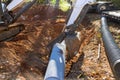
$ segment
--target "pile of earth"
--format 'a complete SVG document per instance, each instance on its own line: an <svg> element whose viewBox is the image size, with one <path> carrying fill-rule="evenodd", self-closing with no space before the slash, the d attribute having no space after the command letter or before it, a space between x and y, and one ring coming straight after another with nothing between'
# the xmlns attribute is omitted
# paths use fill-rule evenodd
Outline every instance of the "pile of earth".
<svg viewBox="0 0 120 80"><path fill-rule="evenodd" d="M25 30L24 30L18 35L16 37L9 41L1 42L0 45L0 80L6 80L10 79L10 80L14 79L31 80L36 80L43 79L44 74L45 72L49 57L49 50L47 50L47 47L48 43L49 43L60 34L64 26L65 18L66 18L65 14L67 13L64 13L57 9L51 6L45 6L35 5L20 17L16 23L20 23L25 25ZM57 18L60 17L59 19Z"/></svg>

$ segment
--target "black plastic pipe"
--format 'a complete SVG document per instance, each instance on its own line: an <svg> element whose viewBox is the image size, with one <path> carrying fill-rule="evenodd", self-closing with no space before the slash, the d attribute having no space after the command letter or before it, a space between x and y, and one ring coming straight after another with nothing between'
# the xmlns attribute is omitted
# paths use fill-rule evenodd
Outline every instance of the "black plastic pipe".
<svg viewBox="0 0 120 80"><path fill-rule="evenodd" d="M116 79L116 80L120 80L120 49L116 43L115 42L114 38L112 36L111 32L110 32L108 27L106 18L104 17L102 17L101 20L101 29L102 37L104 45L106 52L107 57L109 62L114 75Z"/></svg>

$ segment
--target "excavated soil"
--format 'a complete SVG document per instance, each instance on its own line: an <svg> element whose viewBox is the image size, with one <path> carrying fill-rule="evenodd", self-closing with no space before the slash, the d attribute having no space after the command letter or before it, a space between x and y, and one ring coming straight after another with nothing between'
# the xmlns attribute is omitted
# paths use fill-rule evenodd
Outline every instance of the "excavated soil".
<svg viewBox="0 0 120 80"><path fill-rule="evenodd" d="M59 10L49 6L43 6L35 5L33 7L20 17L17 23L23 23L25 26L25 30L24 30L18 35L16 37L9 41L3 42L0 43L0 80L43 80L43 79L47 65L50 53L51 52L47 49L47 45L55 38L61 33L65 23L67 13L65 13ZM77 54L76 56L78 59L71 58L72 62L70 62L70 69L68 69L65 79L68 80L115 80L106 57L104 48L103 43L101 37L99 37L100 33L99 34L100 22L100 16L97 14L88 14L82 23L82 25L80 29L81 32L85 32L83 35L83 41L80 48L79 57ZM98 46L100 43L100 53L98 53ZM113 34L116 29L117 31L116 27L113 31ZM117 34L119 34L119 28L118 29ZM117 39L119 40L119 36L118 36L116 40L117 42ZM118 41L118 42L120 45L119 41Z"/></svg>

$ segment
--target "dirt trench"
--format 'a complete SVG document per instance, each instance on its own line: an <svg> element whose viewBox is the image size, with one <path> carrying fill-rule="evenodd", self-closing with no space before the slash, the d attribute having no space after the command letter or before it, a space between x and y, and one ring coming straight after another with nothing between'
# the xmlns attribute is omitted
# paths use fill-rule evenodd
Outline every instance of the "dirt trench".
<svg viewBox="0 0 120 80"><path fill-rule="evenodd" d="M18 19L17 23L22 23L26 26L24 31L21 32L21 33L11 40L6 42L1 42L0 45L0 80L14 80L12 79L19 80L43 80L43 79L46 69L49 57L50 52L47 48L47 45L55 38L60 34L64 26L66 18L66 13L63 12L59 10L49 6L45 6L35 5ZM72 80L82 80L80 79L89 80L114 80L114 78L112 74L108 63L105 54L103 45L101 40L101 48L102 46L101 53L102 56L100 62L96 60L97 52L98 41L99 41L96 35L100 25L100 17L97 15L93 15L89 14L84 20L81 25L79 29L83 34L83 42L81 47L80 48L79 54L74 57L67 63L65 63L69 66L65 68L68 69L68 73L65 78L65 79Z"/></svg>

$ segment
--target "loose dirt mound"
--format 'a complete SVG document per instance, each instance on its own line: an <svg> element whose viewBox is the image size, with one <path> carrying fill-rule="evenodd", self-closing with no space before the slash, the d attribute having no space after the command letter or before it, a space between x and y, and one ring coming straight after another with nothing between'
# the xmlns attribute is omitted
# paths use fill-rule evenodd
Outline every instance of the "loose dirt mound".
<svg viewBox="0 0 120 80"><path fill-rule="evenodd" d="M64 16L62 12L62 16L64 19L59 19L58 21L57 17L61 15L61 11L49 6L34 6L24 14L23 14L17 22L22 23L26 26L24 31L17 36L13 39L11 41L5 42L0 43L0 80L15 79L16 77L20 78L24 78L23 80L26 78L27 80L27 78L31 80L37 80L42 79L42 77L45 71L48 59L49 53L50 53L46 48L46 47L51 40L58 36L64 27L65 15ZM39 75L38 76L38 77L35 76Z"/></svg>

